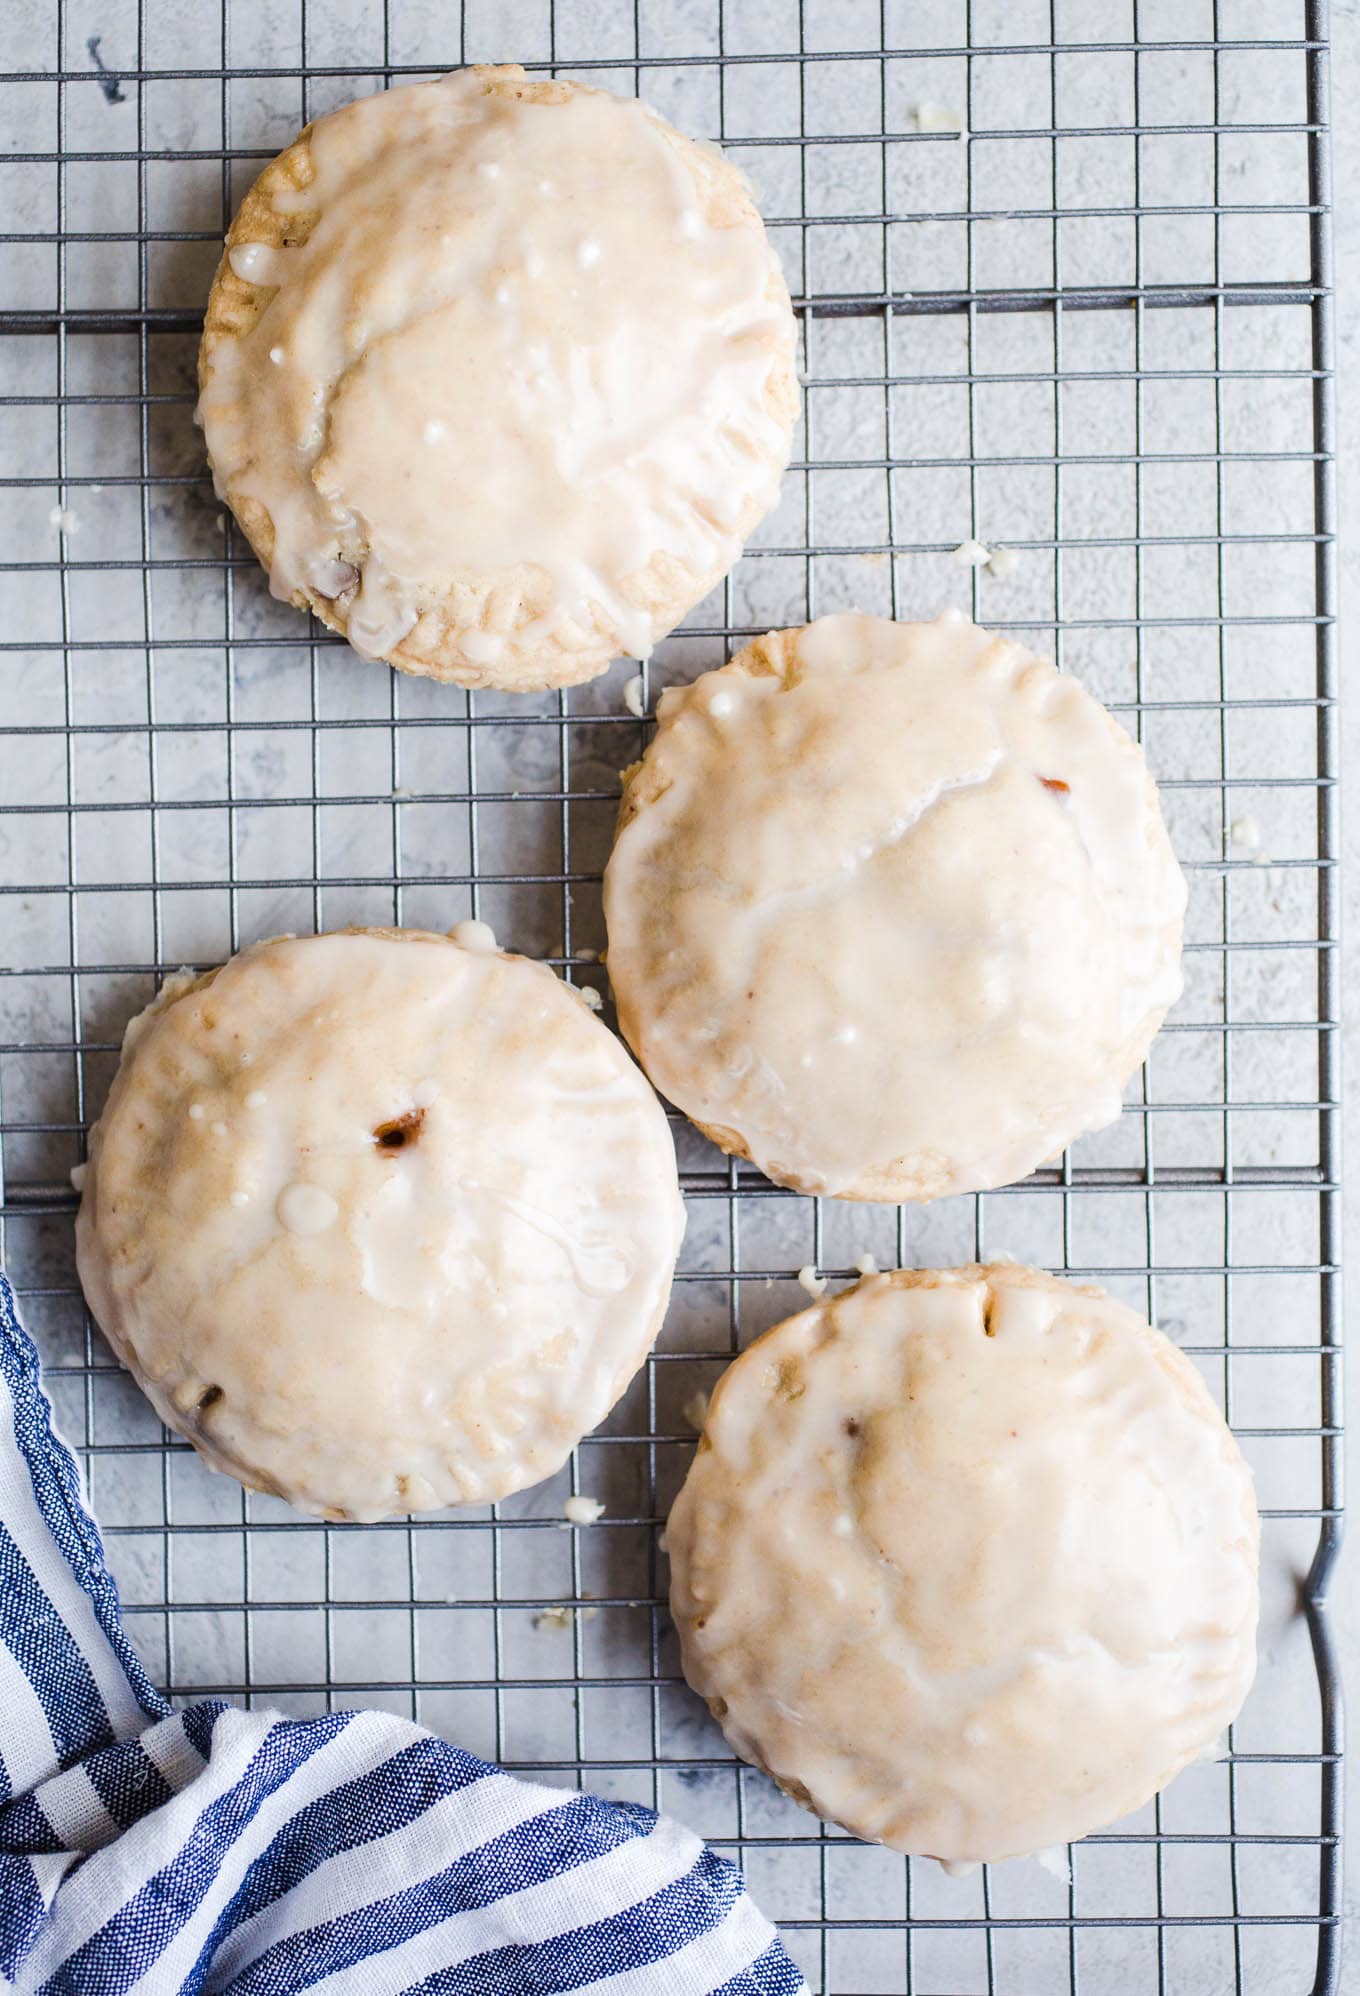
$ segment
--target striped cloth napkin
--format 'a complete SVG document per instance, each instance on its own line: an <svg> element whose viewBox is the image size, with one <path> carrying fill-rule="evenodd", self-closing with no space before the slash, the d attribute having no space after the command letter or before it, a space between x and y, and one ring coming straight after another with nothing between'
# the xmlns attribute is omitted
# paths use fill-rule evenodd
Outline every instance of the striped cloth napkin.
<svg viewBox="0 0 1360 1996"><path fill-rule="evenodd" d="M523 1783L415 1726L383 1713L343 1712L304 1722L209 1701L178 1712L152 1687L123 1629L115 1586L69 1450L54 1434L35 1353L0 1273L0 1981L45 1996L169 1996L170 1991L282 1996L305 1990L335 1996L448 1995L797 1996L807 1987L732 1867L676 1823L644 1809Z"/></svg>

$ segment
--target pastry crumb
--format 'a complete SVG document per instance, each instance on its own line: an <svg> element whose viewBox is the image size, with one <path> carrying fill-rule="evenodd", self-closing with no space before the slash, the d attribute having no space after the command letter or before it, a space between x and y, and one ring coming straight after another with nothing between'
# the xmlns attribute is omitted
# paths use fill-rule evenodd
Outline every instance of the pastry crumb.
<svg viewBox="0 0 1360 1996"><path fill-rule="evenodd" d="M1270 856L1264 848L1261 829L1256 819L1249 814L1244 814L1232 820L1229 830L1229 846L1240 850L1256 866L1268 866L1271 862Z"/></svg>
<svg viewBox="0 0 1360 1996"><path fill-rule="evenodd" d="M827 1289L827 1277L818 1275L813 1264L803 1265L797 1273L797 1281L814 1300L820 1299Z"/></svg>
<svg viewBox="0 0 1360 1996"><path fill-rule="evenodd" d="M566 1631L578 1623L583 1624L595 1618L599 1611L595 1606L586 1605L578 1609L566 1604L560 1604L542 1609L532 1617L532 1626L535 1630Z"/></svg>
<svg viewBox="0 0 1360 1996"><path fill-rule="evenodd" d="M631 714L640 719L645 717L645 704L643 678L640 674L634 676L627 681L623 689L623 700L625 706Z"/></svg>
<svg viewBox="0 0 1360 1996"><path fill-rule="evenodd" d="M1033 1855L1036 1861L1043 1870L1065 1885L1070 1885L1072 1874L1069 1848L1063 1844L1037 1850Z"/></svg>
<svg viewBox="0 0 1360 1996"><path fill-rule="evenodd" d="M587 1009L597 1013L602 1009L603 1001L601 994L595 987L586 985L571 987L576 995Z"/></svg>
<svg viewBox="0 0 1360 1996"><path fill-rule="evenodd" d="M82 1162L74 1166L69 1173L70 1182L73 1188L79 1193L83 1190L88 1167L86 1163Z"/></svg>
<svg viewBox="0 0 1360 1996"><path fill-rule="evenodd" d="M567 1497L563 1506L563 1515L567 1522L577 1525L590 1525L597 1521L604 1513L605 1507L603 1503L586 1495L577 1494Z"/></svg>
<svg viewBox="0 0 1360 1996"><path fill-rule="evenodd" d="M861 1277L872 1275L879 1272L878 1264L874 1255L866 1252L859 1257L853 1265Z"/></svg>
<svg viewBox="0 0 1360 1996"><path fill-rule="evenodd" d="M79 515L74 508L57 505L52 508L48 515L48 526L63 536L71 536L78 532L81 524Z"/></svg>
<svg viewBox="0 0 1360 1996"><path fill-rule="evenodd" d="M916 106L913 113L917 131L927 133L953 133L962 138L968 136L967 128L962 113L956 108L927 100Z"/></svg>
<svg viewBox="0 0 1360 1996"><path fill-rule="evenodd" d="M988 564L991 557L991 551L986 545L975 539L968 538L953 549L953 560L962 566L977 568Z"/></svg>
<svg viewBox="0 0 1360 1996"><path fill-rule="evenodd" d="M1014 549L1001 545L992 548L988 564L989 571L996 579L1005 580L1015 573L1020 564L1020 556Z"/></svg>

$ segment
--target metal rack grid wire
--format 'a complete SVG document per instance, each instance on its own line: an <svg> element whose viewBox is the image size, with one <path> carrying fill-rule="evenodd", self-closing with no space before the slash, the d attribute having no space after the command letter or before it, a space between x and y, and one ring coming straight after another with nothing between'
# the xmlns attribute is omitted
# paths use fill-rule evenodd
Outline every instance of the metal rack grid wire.
<svg viewBox="0 0 1360 1996"><path fill-rule="evenodd" d="M369 1702L414 1716L515 1767L672 1809L742 1861L818 1991L1333 1991L1339 1971L1340 1694L1323 1601L1340 1534L1335 587L1331 472L1326 7L1247 0L692 0L547 0L349 8L182 0L15 0L0 25L5 251L0 697L0 1106L3 1248L66 1431L80 1445L139 1647L177 1698L217 1692L298 1711ZM843 1209L785 1195L675 1124L692 1224L670 1321L646 1373L561 1479L487 1513L338 1528L213 1479L141 1402L90 1325L74 1278L69 1173L110 1076L122 1025L170 966L211 963L260 934L374 919L442 927L468 913L603 992L598 889L618 780L645 733L620 696L631 665L573 692L514 701L401 680L271 602L249 551L215 505L190 421L200 308L224 228L249 179L307 117L349 96L478 59L511 59L643 95L748 167L790 277L804 337L806 419L780 507L730 579L643 668L644 695L720 660L754 631L849 605L910 616L951 601L1057 651L1147 743L1192 887L1186 990L1116 1128L1015 1189L924 1209ZM665 1611L661 1526L693 1437L685 1411L740 1345L800 1302L799 1266L847 1279L859 1254L928 1264L1002 1250L1100 1279L1161 1321L1199 1361L1255 1463L1265 1519L1267 1622L1262 1678L1220 1761L1190 1770L1143 1814L1051 1860L953 1881L819 1825L734 1761L681 1682ZM607 1517L587 1532L560 1522L565 1489L601 1494ZM1014 572L952 559L966 540L1015 549Z"/></svg>

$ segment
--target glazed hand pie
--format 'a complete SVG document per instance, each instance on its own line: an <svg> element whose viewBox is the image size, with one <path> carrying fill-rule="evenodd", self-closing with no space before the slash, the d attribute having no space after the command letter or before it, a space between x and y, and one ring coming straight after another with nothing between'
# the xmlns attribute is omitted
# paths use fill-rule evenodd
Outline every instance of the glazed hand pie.
<svg viewBox="0 0 1360 1996"><path fill-rule="evenodd" d="M1238 1712L1254 1676L1259 1527L1250 1472L1196 1369L1163 1335L1103 1292L1012 1265L877 1275L775 1327L746 1350L718 1383L689 1476L670 1514L671 1604L688 1676L741 1756L767 1769L789 1795L861 1837L957 1865L988 1861L1065 1843L1137 1809L1216 1739Z"/></svg>
<svg viewBox="0 0 1360 1996"><path fill-rule="evenodd" d="M588 680L620 653L644 655L721 579L776 496L798 408L794 324L786 285L743 177L713 148L690 142L647 106L566 81L531 80L515 65L471 70L364 98L315 121L258 179L235 218L209 300L200 360L200 414L216 484L269 572L274 595L312 610L363 654L441 679L522 691Z"/></svg>
<svg viewBox="0 0 1360 1996"><path fill-rule="evenodd" d="M658 734L627 778L605 889L609 971L621 1028L655 1085L724 1149L752 1159L771 1178L806 1192L878 1201L924 1200L1015 1181L1120 1113L1121 1092L1181 987L1179 956L1185 889L1140 749L1079 684L1027 650L950 612L927 624L842 614L755 641L727 665L661 697Z"/></svg>
<svg viewBox="0 0 1360 1996"><path fill-rule="evenodd" d="M80 1276L97 1322L158 1410L215 1467L319 1515L362 1519L495 1499L549 1475L609 1410L646 1356L663 1316L684 1223L670 1131L653 1094L618 1042L547 968L497 951L488 930L471 923L448 938L412 931L358 931L258 943L207 976L175 979L128 1029L120 1069L92 1139L77 1232Z"/></svg>

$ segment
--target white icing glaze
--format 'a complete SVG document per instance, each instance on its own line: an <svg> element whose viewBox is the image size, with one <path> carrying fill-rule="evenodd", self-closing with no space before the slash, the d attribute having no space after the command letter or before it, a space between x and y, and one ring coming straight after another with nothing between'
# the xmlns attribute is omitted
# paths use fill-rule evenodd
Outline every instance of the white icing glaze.
<svg viewBox="0 0 1360 1996"><path fill-rule="evenodd" d="M233 245L228 252L228 259L234 273L245 281L262 285L276 285L282 282L286 271L286 252L265 243L248 242ZM272 350L268 356L272 362L276 355Z"/></svg>
<svg viewBox="0 0 1360 1996"><path fill-rule="evenodd" d="M682 1413L687 1423L697 1432L702 1432L709 1402L709 1395L701 1390L697 1390L686 1401L682 1409Z"/></svg>
<svg viewBox="0 0 1360 1996"><path fill-rule="evenodd" d="M590 1525L597 1521L604 1513L605 1507L603 1503L584 1495L570 1495L564 1502L563 1513L568 1522L579 1525Z"/></svg>
<svg viewBox="0 0 1360 1996"><path fill-rule="evenodd" d="M463 649L469 660L476 665L492 664L504 652L505 640L496 634L475 629L464 633L461 640Z"/></svg>
<svg viewBox="0 0 1360 1996"><path fill-rule="evenodd" d="M180 1425L211 1463L313 1512L359 1517L489 1500L553 1473L580 1435L600 1422L644 1356L662 1316L683 1225L671 1137L661 1108L623 1048L544 966L417 932L353 932L257 945L155 1011L134 1034L97 1129L77 1230L81 1277L101 1325L164 1417ZM228 1139L183 1113L187 1093L207 1103ZM247 1089L268 1103L246 1111Z"/></svg>
<svg viewBox="0 0 1360 1996"><path fill-rule="evenodd" d="M281 1226L291 1233L304 1236L324 1233L335 1225L340 1215L340 1208L335 1198L322 1187L303 1181L292 1181L283 1188L276 1201L276 1215ZM233 1192L232 1203L238 1203L238 1195Z"/></svg>
<svg viewBox="0 0 1360 1996"><path fill-rule="evenodd" d="M500 602L488 633L461 648L474 668L494 661L508 623L521 644L611 645L644 656L681 613L658 615L635 582L661 556L688 573L693 601L734 561L743 534L774 501L793 423L792 396L766 401L773 369L791 375L793 324L777 262L730 169L716 168L642 103L570 85L539 96L516 94L522 71L472 71L363 98L310 127L311 183L299 193L266 174L271 207L312 217L294 248L235 241L226 258L238 278L278 289L248 332L208 343L201 412L219 492L264 506L273 522L272 590L287 600L309 592L340 603L354 648L384 657L459 588L484 598L532 570L534 607Z"/></svg>
<svg viewBox="0 0 1360 1996"><path fill-rule="evenodd" d="M726 667L661 697L658 735L628 782L605 886L609 970L621 1027L655 1084L688 1115L777 1179L809 1191L878 1199L925 1198L1013 1181L1118 1113L1120 1091L1180 988L1179 947L1185 890L1140 751L1075 680L954 613L922 625L843 615L760 641Z"/></svg>
<svg viewBox="0 0 1360 1996"><path fill-rule="evenodd" d="M462 948L477 953L494 953L499 948L491 925L478 919L468 919L457 924L450 932L450 938Z"/></svg>
<svg viewBox="0 0 1360 1996"><path fill-rule="evenodd" d="M711 1702L733 1746L816 1810L864 1837L957 1865L1028 1853L1076 1838L1142 1805L1236 1716L1255 1672L1258 1525L1250 1473L1195 1368L1161 1335L1110 1297L1024 1268L993 1268L876 1276L775 1328L737 1359L714 1391L699 1452L667 1522L674 1612L688 1681Z"/></svg>

